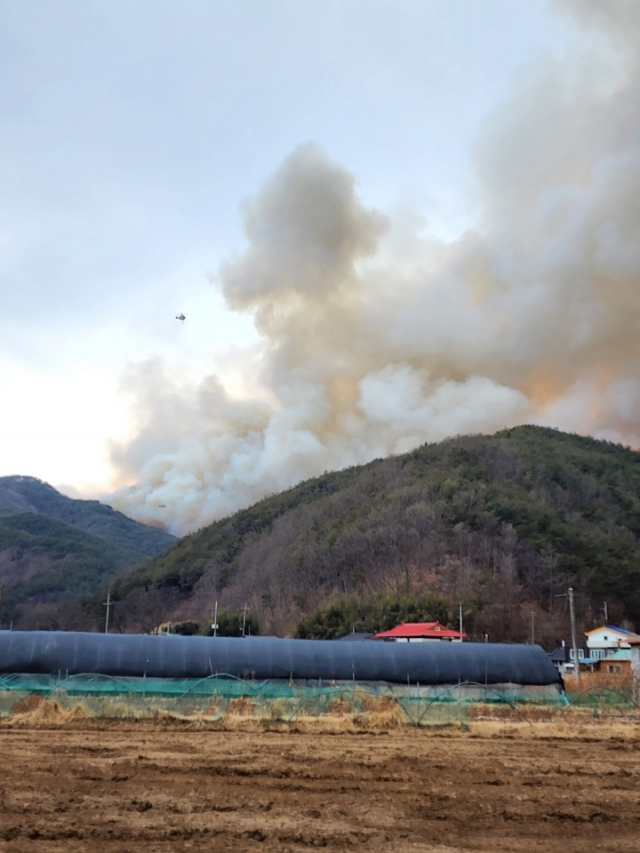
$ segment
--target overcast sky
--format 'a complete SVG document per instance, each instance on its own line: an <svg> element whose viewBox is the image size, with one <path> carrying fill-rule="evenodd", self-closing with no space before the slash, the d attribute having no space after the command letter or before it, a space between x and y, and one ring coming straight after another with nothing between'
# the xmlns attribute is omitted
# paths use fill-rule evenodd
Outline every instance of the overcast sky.
<svg viewBox="0 0 640 853"><path fill-rule="evenodd" d="M473 160L474 142L484 122L542 54L562 55L573 36L540 0L247 0L99 0L0 0L0 474L25 474L95 493L115 486L107 454L110 440L125 440L133 428L127 396L118 389L129 367L159 355L174 376L195 378L216 371L241 387L234 350L243 351L257 340L250 316L229 311L211 278L225 261L244 248L239 208L299 144L314 141L355 176L361 202L389 213L420 212L426 231L447 238L459 234L478 215ZM181 311L188 315L184 325L174 318Z"/></svg>

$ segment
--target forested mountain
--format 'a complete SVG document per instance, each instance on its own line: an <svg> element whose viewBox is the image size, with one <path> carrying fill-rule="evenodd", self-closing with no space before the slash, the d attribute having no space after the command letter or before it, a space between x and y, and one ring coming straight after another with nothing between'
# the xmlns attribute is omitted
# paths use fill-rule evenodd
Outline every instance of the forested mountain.
<svg viewBox="0 0 640 853"><path fill-rule="evenodd" d="M0 580L1 590L0 623L14 622L20 628L93 628L101 609L95 600L96 593L117 575L144 562L174 544L177 539L163 531L140 524L97 502L70 499L34 477L0 477Z"/></svg>
<svg viewBox="0 0 640 853"><path fill-rule="evenodd" d="M621 446L545 428L523 426L488 436L466 436L423 446L410 453L318 477L181 539L174 548L120 579L115 586L119 624L123 630L140 630L167 619L196 619L204 625L214 600L233 612L246 604L263 633L336 634L341 627L356 627L371 630L394 618L436 616L457 623L461 602L466 631L476 638L523 640L530 636L551 643L566 630L566 592L568 585L575 587L580 620L588 627L602 620L599 610L606 599L610 618L640 621L640 454Z"/></svg>
<svg viewBox="0 0 640 853"><path fill-rule="evenodd" d="M34 512L67 524L105 540L119 547L127 548L148 556L154 556L167 550L176 542L176 538L165 531L136 522L110 507L95 500L72 499L62 494L46 483L32 477L22 476L0 476L0 517L17 513Z"/></svg>

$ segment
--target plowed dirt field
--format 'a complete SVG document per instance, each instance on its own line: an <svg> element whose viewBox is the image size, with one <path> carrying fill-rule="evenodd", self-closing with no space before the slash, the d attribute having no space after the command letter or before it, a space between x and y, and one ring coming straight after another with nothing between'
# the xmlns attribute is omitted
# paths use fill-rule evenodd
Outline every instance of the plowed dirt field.
<svg viewBox="0 0 640 853"><path fill-rule="evenodd" d="M476 725L469 730L424 731L409 729L357 733L260 729L231 731L167 723L112 723L79 720L59 727L4 726L0 728L0 852L14 853L97 851L101 853L165 853L176 851L300 851L316 848L338 851L453 853L457 851L576 853L601 850L610 853L640 852L640 727L633 725L615 734L595 726L577 734L543 726Z"/></svg>

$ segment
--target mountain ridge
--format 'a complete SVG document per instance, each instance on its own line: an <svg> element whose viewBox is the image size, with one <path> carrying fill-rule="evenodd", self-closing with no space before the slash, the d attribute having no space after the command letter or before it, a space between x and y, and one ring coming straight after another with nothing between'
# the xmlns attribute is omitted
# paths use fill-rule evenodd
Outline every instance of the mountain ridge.
<svg viewBox="0 0 640 853"><path fill-rule="evenodd" d="M247 605L266 631L292 633L302 619L343 597L374 601L385 595L433 595L448 606L453 620L458 601L468 601L470 614L475 614L478 636L487 631L505 639L527 638L529 621L522 608L530 607L550 632L561 632L558 610L564 619L566 606L555 599L571 584L575 585L582 621L595 620L598 599L607 599L616 618L640 619L640 454L630 448L549 428L528 425L499 431L492 436L460 436L419 447L415 451L313 478L182 538L171 550L117 580L113 594L121 600L125 630L137 625L145 608L166 618L197 618L204 624L204 611L215 600L236 609Z"/></svg>
<svg viewBox="0 0 640 853"><path fill-rule="evenodd" d="M132 548L150 556L158 554L178 541L173 535L161 529L148 526L129 518L111 507L96 500L71 498L61 493L48 483L31 476L12 475L0 477L0 516L13 514L17 512L35 512L63 522L117 545Z"/></svg>
<svg viewBox="0 0 640 853"><path fill-rule="evenodd" d="M0 623L9 621L17 627L57 627L92 628L99 610L89 604L101 588L119 575L171 547L177 540L167 532L145 526L98 502L69 498L45 482L33 477L16 475L0 478L0 583L3 589Z"/></svg>

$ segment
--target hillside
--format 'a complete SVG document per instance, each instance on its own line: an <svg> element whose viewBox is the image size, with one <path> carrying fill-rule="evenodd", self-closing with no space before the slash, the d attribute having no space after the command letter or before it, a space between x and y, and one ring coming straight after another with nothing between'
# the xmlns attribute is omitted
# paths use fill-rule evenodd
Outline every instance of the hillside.
<svg viewBox="0 0 640 853"><path fill-rule="evenodd" d="M127 548L148 556L154 556L168 550L176 541L175 537L165 531L136 522L110 507L95 500L72 499L62 494L46 483L32 477L20 476L0 476L0 517L17 513L34 512L75 527L85 532L101 538L119 547Z"/></svg>
<svg viewBox="0 0 640 853"><path fill-rule="evenodd" d="M140 524L97 502L70 499L43 482L29 477L1 477L0 482L0 583L2 590L1 623L13 622L19 628L47 627L92 628L101 614L101 606L94 600L92 606L86 607L101 589L116 576L143 563L175 543L175 538L163 531Z"/></svg>
<svg viewBox="0 0 640 853"><path fill-rule="evenodd" d="M566 588L575 586L580 620L588 626L602 619L599 610L606 599L610 618L640 620L640 454L618 445L538 427L524 426L488 436L466 436L423 446L410 453L316 478L184 538L170 551L120 579L115 588L124 627L135 629L160 618L194 618L203 622L215 599L232 610L247 604L264 631L315 634L309 625L326 623L328 605L332 605L335 619L363 623L372 621L368 614L380 610L381 599L409 603L427 594L434 611L456 620L459 601L464 603L465 626L476 637L488 632L492 639L527 639L532 619L540 637L562 635L566 628ZM396 604L396 615L402 616L404 605Z"/></svg>

